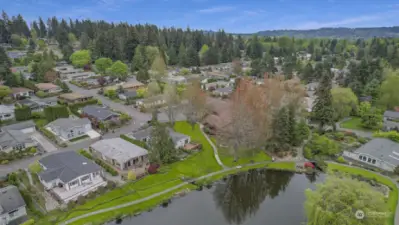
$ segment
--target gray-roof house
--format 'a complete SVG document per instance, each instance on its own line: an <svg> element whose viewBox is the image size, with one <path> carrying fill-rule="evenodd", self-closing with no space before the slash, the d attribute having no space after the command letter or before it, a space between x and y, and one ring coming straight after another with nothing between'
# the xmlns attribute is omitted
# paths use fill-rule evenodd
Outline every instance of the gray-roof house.
<svg viewBox="0 0 399 225"><path fill-rule="evenodd" d="M16 107L12 106L4 105L0 105L0 119L1 121L6 120L10 120L15 118L14 109Z"/></svg>
<svg viewBox="0 0 399 225"><path fill-rule="evenodd" d="M88 105L82 108L82 114L87 117L93 122L94 119L97 122L101 122L114 120L118 120L120 115L106 108L105 108L98 106L90 105Z"/></svg>
<svg viewBox="0 0 399 225"><path fill-rule="evenodd" d="M89 119L85 118L74 119L66 118L60 118L50 123L46 126L46 129L58 136L61 140L69 140L86 135L87 135L88 132L92 130L91 123Z"/></svg>
<svg viewBox="0 0 399 225"><path fill-rule="evenodd" d="M47 156L39 160L39 163L43 169L38 175L40 181L47 190L51 190L62 202L68 202L72 200L76 200L79 196L84 196L102 186L104 186L108 183L102 178L103 174L102 168L89 159L78 154L74 151L66 151Z"/></svg>
<svg viewBox="0 0 399 225"><path fill-rule="evenodd" d="M114 167L120 171L134 170L136 172L141 173L148 165L148 151L145 149L120 138L114 138L110 139L105 139L98 141L90 146L90 151L97 157L103 160Z"/></svg>
<svg viewBox="0 0 399 225"><path fill-rule="evenodd" d="M118 94L119 99L124 100L126 100L130 98L136 98L137 96L137 92L134 90L130 91L126 91L122 93Z"/></svg>
<svg viewBox="0 0 399 225"><path fill-rule="evenodd" d="M388 171L393 171L399 164L399 144L388 139L380 138L375 138L359 148L353 152L344 151L343 155L349 158L363 163L367 165L372 166Z"/></svg>
<svg viewBox="0 0 399 225"><path fill-rule="evenodd" d="M218 88L215 90L214 90L212 94L215 95L223 97L221 96L227 96L233 93L233 87L221 87L223 88Z"/></svg>
<svg viewBox="0 0 399 225"><path fill-rule="evenodd" d="M23 150L30 147L35 147L39 144L34 140L32 139L29 133L35 132L35 125L32 126L32 121L27 121L21 123L5 126L0 128L0 150L4 152L8 153L15 150Z"/></svg>
<svg viewBox="0 0 399 225"><path fill-rule="evenodd" d="M191 139L190 136L189 136L176 132L172 129L171 128L167 128L169 135L172 140L174 144L176 149L181 148L183 148L186 144L190 143ZM136 140L137 140L148 143L150 142L151 136L152 127L148 127L148 128L143 129L127 134L127 136Z"/></svg>
<svg viewBox="0 0 399 225"><path fill-rule="evenodd" d="M0 189L0 225L18 225L24 223L28 219L26 209L26 204L17 187L12 185L5 187Z"/></svg>
<svg viewBox="0 0 399 225"><path fill-rule="evenodd" d="M383 115L384 120L384 124L383 125L385 130L395 130L399 131L399 112L393 111L385 111Z"/></svg>

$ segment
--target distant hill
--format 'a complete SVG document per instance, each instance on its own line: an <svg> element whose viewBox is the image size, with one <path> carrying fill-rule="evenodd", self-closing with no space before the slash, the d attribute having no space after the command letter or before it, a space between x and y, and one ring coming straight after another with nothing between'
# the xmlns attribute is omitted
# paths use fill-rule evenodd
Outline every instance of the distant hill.
<svg viewBox="0 0 399 225"><path fill-rule="evenodd" d="M399 37L399 26L392 27L386 27L364 28L324 28L308 30L278 30L260 31L256 34L264 36L286 36L302 38L347 38L345 39L352 38L361 38L384 37Z"/></svg>

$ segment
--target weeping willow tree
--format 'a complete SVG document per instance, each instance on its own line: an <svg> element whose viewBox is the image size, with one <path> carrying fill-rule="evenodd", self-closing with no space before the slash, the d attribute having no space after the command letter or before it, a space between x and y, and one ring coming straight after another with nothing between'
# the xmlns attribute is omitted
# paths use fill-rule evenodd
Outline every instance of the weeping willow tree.
<svg viewBox="0 0 399 225"><path fill-rule="evenodd" d="M326 183L318 184L315 191L308 189L305 192L306 196L305 209L306 215L308 220L307 225L320 225L324 224L335 225L382 225L386 223L387 219L385 215L390 215L386 204L384 195L372 187L368 183L352 179L348 177L340 177L331 175L327 178ZM359 210L364 211L365 217L361 219L356 218L356 212ZM369 216L375 212L388 213L383 216Z"/></svg>

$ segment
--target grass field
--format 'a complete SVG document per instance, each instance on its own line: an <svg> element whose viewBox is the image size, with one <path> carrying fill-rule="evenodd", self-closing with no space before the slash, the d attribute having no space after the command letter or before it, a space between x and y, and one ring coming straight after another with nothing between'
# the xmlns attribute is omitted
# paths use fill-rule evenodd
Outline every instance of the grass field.
<svg viewBox="0 0 399 225"><path fill-rule="evenodd" d="M361 122L361 118L357 117L352 117L352 118L348 120L341 123L340 125L342 128L351 129L357 130L368 131L368 129L363 128Z"/></svg>
<svg viewBox="0 0 399 225"><path fill-rule="evenodd" d="M214 157L213 150L211 146L203 135L198 125L196 125L194 129L186 122L176 122L175 127L176 131L190 136L192 140L202 144L202 151L192 155L183 161L179 161L162 167L159 173L147 176L136 182L128 183L94 199L89 200L85 203L76 207L71 211L62 213L58 212L51 213L37 224L50 224L52 220L51 217L56 217L60 222L93 211L110 207L145 197L182 183L180 178L185 177L195 178L196 177L220 170L221 168L217 163Z"/></svg>

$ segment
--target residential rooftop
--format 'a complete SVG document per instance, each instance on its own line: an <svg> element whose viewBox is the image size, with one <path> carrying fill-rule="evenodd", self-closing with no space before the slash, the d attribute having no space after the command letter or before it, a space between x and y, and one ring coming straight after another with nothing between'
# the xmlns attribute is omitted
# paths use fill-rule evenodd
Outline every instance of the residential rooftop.
<svg viewBox="0 0 399 225"><path fill-rule="evenodd" d="M357 152L367 154L368 154L376 158L378 158L395 166L399 166L399 143L394 142L388 139L382 138L375 138L362 146L355 151Z"/></svg>
<svg viewBox="0 0 399 225"><path fill-rule="evenodd" d="M80 127L86 124L89 124L90 122L91 121L87 118L72 119L68 118L60 118L56 120L47 125L48 126L59 127L66 130L69 130L75 127Z"/></svg>
<svg viewBox="0 0 399 225"><path fill-rule="evenodd" d="M107 157L114 159L118 161L125 161L129 159L147 155L148 151L145 149L131 143L123 139L119 138L113 138L111 139L104 139L97 142L91 145L91 147L100 152Z"/></svg>
<svg viewBox="0 0 399 225"><path fill-rule="evenodd" d="M398 118L399 120L399 112L393 111L385 111L383 116L386 117L394 118Z"/></svg>
<svg viewBox="0 0 399 225"><path fill-rule="evenodd" d="M75 100L83 98L91 97L93 96L83 95L82 94L75 92L71 93L67 93L59 95L59 99L60 98L68 100Z"/></svg>
<svg viewBox="0 0 399 225"><path fill-rule="evenodd" d="M80 176L87 174L96 172L101 170L101 167L96 164L92 161L78 154L74 151L66 151L47 156L39 160L40 164L46 169L38 174L44 181L48 182L57 179L57 178L66 183Z"/></svg>
<svg viewBox="0 0 399 225"><path fill-rule="evenodd" d="M0 189L0 215L3 214L10 213L15 210L21 207L26 206L26 204L17 187L12 185L8 186Z"/></svg>
<svg viewBox="0 0 399 225"><path fill-rule="evenodd" d="M54 84L50 83L39 83L34 85L36 86L36 87L41 90L47 90L55 88L58 88L58 86Z"/></svg>

